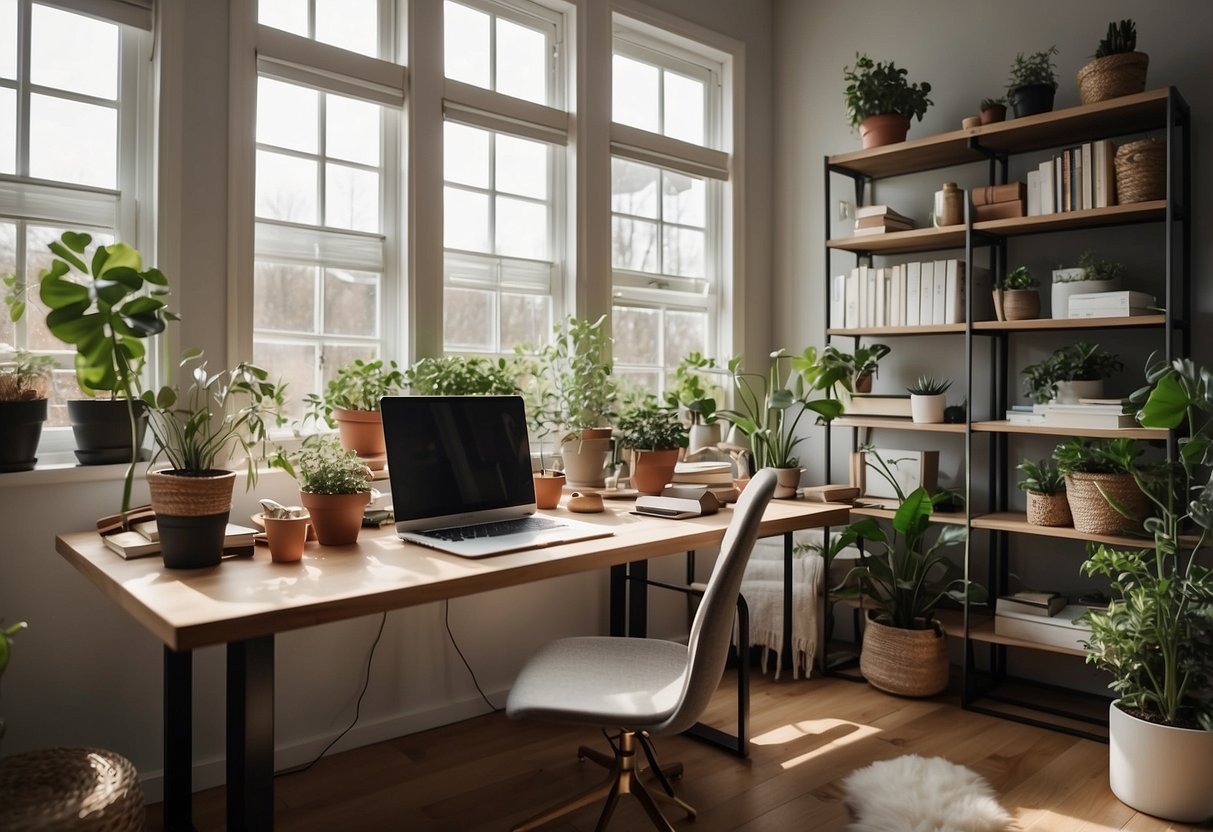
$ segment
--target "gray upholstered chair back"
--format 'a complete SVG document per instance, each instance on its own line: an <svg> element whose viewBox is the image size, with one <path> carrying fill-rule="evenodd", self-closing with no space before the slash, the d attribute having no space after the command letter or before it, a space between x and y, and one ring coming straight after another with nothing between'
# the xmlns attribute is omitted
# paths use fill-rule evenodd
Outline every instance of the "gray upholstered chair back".
<svg viewBox="0 0 1213 832"><path fill-rule="evenodd" d="M743 575L755 541L764 511L774 492L777 478L773 469L763 469L750 480L733 509L734 514L721 545L720 553L691 627L688 643L689 655L688 670L680 705L664 724L653 729L653 733L679 733L694 724L707 706L721 679L729 650L737 602Z"/></svg>

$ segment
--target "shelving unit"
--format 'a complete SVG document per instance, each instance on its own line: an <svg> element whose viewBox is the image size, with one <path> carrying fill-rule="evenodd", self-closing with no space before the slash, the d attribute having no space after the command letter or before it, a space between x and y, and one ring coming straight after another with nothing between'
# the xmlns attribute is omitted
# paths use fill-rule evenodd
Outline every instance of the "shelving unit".
<svg viewBox="0 0 1213 832"><path fill-rule="evenodd" d="M1005 412L1017 374L1009 366L1010 338L1048 332L1157 331L1163 355L1190 354L1191 266L1190 189L1191 147L1189 109L1175 88L1165 88L1092 104L825 158L825 277L836 274L832 257L846 252L871 266L874 257L962 249L967 274L973 274L975 249L988 250L991 269L1000 274L1006 270L1008 241L1027 236L1150 223L1164 225L1165 249L1159 259L1164 276L1158 302L1165 313L1125 318L972 322L973 300L969 294L968 323L909 327L841 327L830 321L829 286L825 289L827 342L834 338L942 338L964 344L965 384L953 386L971 402L988 402L992 415ZM980 163L988 165L987 184L1006 183L1010 157L1108 138L1134 137L1141 133L1163 134L1168 150L1166 199L1103 208L981 222L967 221L961 225L831 239L832 174L851 178L856 204L862 204L875 180ZM1153 543L1143 538L1081 534L1074 529L1028 525L1025 514L1007 509L1015 468L1008 455L1008 439L1014 435L1125 437L1166 444L1170 454L1175 454L1175 438L1167 431L1141 428L1093 429L1011 423L997 419L971 420L965 423L924 425L889 417L845 416L833 421L833 428L851 428L852 449L861 431L915 431L963 436L965 512L934 516L935 522L968 526L970 534L963 558L966 575L983 565L991 580L991 599L1007 589L1011 537L1022 535L1141 548ZM964 642L964 707L1094 738L1106 737L1106 700L1047 684L1014 679L1007 671L1009 652L1039 651L1082 658L1082 651L996 635L992 606L971 606L963 610L937 611L946 632ZM973 506L974 478L987 477L988 506ZM856 507L856 515L890 519L893 505ZM976 340L989 350L989 366L978 372L973 349ZM978 669L976 648L989 649L988 668ZM835 435L826 427L827 449ZM827 451L826 476L831 474Z"/></svg>

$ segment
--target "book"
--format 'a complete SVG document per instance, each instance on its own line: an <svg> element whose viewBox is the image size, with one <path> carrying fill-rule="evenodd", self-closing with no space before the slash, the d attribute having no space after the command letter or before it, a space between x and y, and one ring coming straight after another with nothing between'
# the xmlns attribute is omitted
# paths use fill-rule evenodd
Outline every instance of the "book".
<svg viewBox="0 0 1213 832"><path fill-rule="evenodd" d="M1007 596L999 596L996 601L996 613L1004 614L1010 612L1015 612L1042 617L1052 617L1067 606L1067 597L1053 592L1017 592Z"/></svg>
<svg viewBox="0 0 1213 832"><path fill-rule="evenodd" d="M842 323L846 328L855 328L859 326L859 274L858 267L851 270L846 279L845 300L845 313Z"/></svg>
<svg viewBox="0 0 1213 832"><path fill-rule="evenodd" d="M884 416L903 417L909 418L911 414L910 397L905 395L863 394L855 393L844 402L844 412L850 415Z"/></svg>
<svg viewBox="0 0 1213 832"><path fill-rule="evenodd" d="M1022 217L1027 215L1024 201L1011 201L977 206L973 209L975 222Z"/></svg>
<svg viewBox="0 0 1213 832"><path fill-rule="evenodd" d="M903 218L895 216L886 215L882 216L870 216L857 218L854 224L855 230L866 228L879 228L891 230L908 230L914 227L913 222L907 218Z"/></svg>
<svg viewBox="0 0 1213 832"><path fill-rule="evenodd" d="M845 319L845 300L847 275L836 275L831 279L830 290L829 326L836 327L843 326Z"/></svg>
<svg viewBox="0 0 1213 832"><path fill-rule="evenodd" d="M729 462L702 461L704 462L680 462L676 465L672 482L677 483L712 484L726 484L731 485L733 481L732 466Z"/></svg>
<svg viewBox="0 0 1213 832"><path fill-rule="evenodd" d="M888 326L888 270L883 267L875 269L875 305L873 315L873 325L879 327Z"/></svg>
<svg viewBox="0 0 1213 832"><path fill-rule="evenodd" d="M225 530L224 547L252 545L259 530L232 523L228 523ZM160 538L156 521L153 519L132 524L132 530L140 534L142 539L149 542L158 542Z"/></svg>
<svg viewBox="0 0 1213 832"><path fill-rule="evenodd" d="M1009 410L1005 413L1006 421L1010 424L1022 424L1029 425L1045 423L1044 415L1038 413Z"/></svg>
<svg viewBox="0 0 1213 832"><path fill-rule="evenodd" d="M938 325L945 323L946 275L947 261L938 260L934 262L934 273L931 324Z"/></svg>
<svg viewBox="0 0 1213 832"><path fill-rule="evenodd" d="M872 227L856 228L852 231L854 236L861 236L885 234L892 231L905 230L908 229L892 228L887 228L883 226L878 227Z"/></svg>
<svg viewBox="0 0 1213 832"><path fill-rule="evenodd" d="M1155 314L1156 310L1146 307L1132 307L1126 308L1112 305L1106 306L1095 306L1085 307L1078 310L1069 310L1068 317L1072 319L1081 318L1111 318L1141 316Z"/></svg>
<svg viewBox="0 0 1213 832"><path fill-rule="evenodd" d="M1027 176L1027 184L1026 205L1027 216L1037 216L1041 215L1041 170L1039 168L1028 171Z"/></svg>
<svg viewBox="0 0 1213 832"><path fill-rule="evenodd" d="M932 325L933 321L934 275L934 261L923 261L920 265L920 282L919 325L926 326Z"/></svg>
<svg viewBox="0 0 1213 832"><path fill-rule="evenodd" d="M1017 181L1004 184L971 188L970 193L973 207L1014 201L1025 201L1027 194L1027 187L1025 183Z"/></svg>
<svg viewBox="0 0 1213 832"><path fill-rule="evenodd" d="M1082 144L1080 150L1079 167L1081 198L1081 205L1083 210L1089 210L1094 207L1094 197L1092 159L1092 146L1090 142Z"/></svg>
<svg viewBox="0 0 1213 832"><path fill-rule="evenodd" d="M1115 202L1114 189L1115 183L1114 160L1114 150L1110 140L1105 139L1093 143L1094 191L1094 208L1111 207Z"/></svg>
<svg viewBox="0 0 1213 832"><path fill-rule="evenodd" d="M906 288L905 307L905 322L907 326L918 326L920 322L920 302L921 262L912 262L905 265Z"/></svg>
<svg viewBox="0 0 1213 832"><path fill-rule="evenodd" d="M161 548L160 543L149 539L139 532L131 530L132 531L121 531L102 536L102 539L106 546L126 559L132 559L160 554Z"/></svg>
<svg viewBox="0 0 1213 832"><path fill-rule="evenodd" d="M1049 617L1017 612L998 612L995 616L995 633L1001 636L1016 638L1051 646L1083 650L1085 642L1091 638L1090 626L1076 620L1088 611L1088 607L1079 605L1068 605Z"/></svg>
<svg viewBox="0 0 1213 832"><path fill-rule="evenodd" d="M912 220L908 217L899 213L886 204L872 204L874 205L861 206L857 207L855 211L856 220L871 217L887 217L900 221L912 224Z"/></svg>
<svg viewBox="0 0 1213 832"><path fill-rule="evenodd" d="M853 486L840 484L826 484L828 485L808 486L801 491L805 500L817 502L848 502L859 496L859 489Z"/></svg>
<svg viewBox="0 0 1213 832"><path fill-rule="evenodd" d="M1055 214L1053 160L1049 159L1040 163L1038 167L1040 174L1040 215Z"/></svg>
<svg viewBox="0 0 1213 832"><path fill-rule="evenodd" d="M868 275L870 268L864 264L857 267L858 271L858 327L866 327L871 326L871 318L869 310L869 286Z"/></svg>
<svg viewBox="0 0 1213 832"><path fill-rule="evenodd" d="M1098 412L1090 412L1078 409L1053 409L1055 405L1043 413L1043 423L1050 426L1109 429L1139 427L1133 414ZM1084 406L1073 406L1079 408Z"/></svg>
<svg viewBox="0 0 1213 832"><path fill-rule="evenodd" d="M877 281L877 268L869 266L864 269L866 287L864 316L866 321L865 326L875 326L879 325L876 320L876 301L878 288Z"/></svg>

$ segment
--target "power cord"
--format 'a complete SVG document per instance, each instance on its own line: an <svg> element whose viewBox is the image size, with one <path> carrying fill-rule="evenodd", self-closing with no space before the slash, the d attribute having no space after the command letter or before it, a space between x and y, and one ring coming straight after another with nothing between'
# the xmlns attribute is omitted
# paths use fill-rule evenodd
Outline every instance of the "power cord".
<svg viewBox="0 0 1213 832"><path fill-rule="evenodd" d="M444 599L443 603L444 607L444 624L452 645L462 661L477 691L482 699L493 713L503 710L494 705L483 691L474 672L459 646L452 632L449 621L449 599Z"/></svg>
<svg viewBox="0 0 1213 832"><path fill-rule="evenodd" d="M387 612L382 612L377 632L370 648L366 663L363 685L357 699L354 717L347 727L328 743L322 751L314 758L310 762L276 772L274 776L281 776L302 773L309 770L341 739L356 725L360 717L360 710L365 695L368 690L372 664L376 649L384 630Z"/></svg>

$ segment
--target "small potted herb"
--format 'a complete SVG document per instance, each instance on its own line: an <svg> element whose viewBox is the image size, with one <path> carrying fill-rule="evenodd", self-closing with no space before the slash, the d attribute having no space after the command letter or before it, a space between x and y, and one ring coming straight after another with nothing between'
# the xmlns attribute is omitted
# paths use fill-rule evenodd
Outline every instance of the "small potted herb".
<svg viewBox="0 0 1213 832"><path fill-rule="evenodd" d="M993 297L996 314L999 321L1027 320L1039 317L1040 307L1040 299L1037 289L1038 283L1027 266L1018 266L998 282L993 290Z"/></svg>
<svg viewBox="0 0 1213 832"><path fill-rule="evenodd" d="M329 382L323 398L311 392L304 399L309 419L322 419L331 427L338 428L343 447L356 452L374 470L382 469L386 463L386 452L380 405L381 397L399 393L405 384L405 378L394 361L356 359L339 369L337 375Z"/></svg>
<svg viewBox="0 0 1213 832"><path fill-rule="evenodd" d="M415 395L517 395L519 391L517 379L519 371L517 365L504 358L492 359L476 356L445 355L437 357L422 358L404 372L404 385Z"/></svg>
<svg viewBox="0 0 1213 832"><path fill-rule="evenodd" d="M706 357L698 352L692 352L683 358L675 372L673 387L666 392L666 402L672 407L685 407L690 423L688 447L693 451L705 448L713 448L722 440L721 427L717 417L717 396L722 394L719 388L708 379L707 374L717 370L716 359Z"/></svg>
<svg viewBox="0 0 1213 832"><path fill-rule="evenodd" d="M980 123L984 125L1001 122L1005 119L1006 113L1006 100L1003 96L998 98L985 98L981 100L980 107Z"/></svg>
<svg viewBox="0 0 1213 832"><path fill-rule="evenodd" d="M886 357L892 350L882 342L864 345L857 345L854 353L848 353L839 349L833 345L827 345L822 352L819 364L821 373L815 380L819 387L830 391L831 395L838 394L838 387L850 394L859 393L866 394L871 392L873 379L878 375L879 361Z"/></svg>
<svg viewBox="0 0 1213 832"><path fill-rule="evenodd" d="M1036 403L1078 404L1081 398L1097 399L1103 397L1103 382L1123 369L1123 362L1115 355L1104 351L1097 345L1078 342L1056 350L1042 362L1025 367L1022 372L1024 383L1024 392Z"/></svg>
<svg viewBox="0 0 1213 832"><path fill-rule="evenodd" d="M1143 92L1145 88L1149 59L1147 54L1136 51L1136 28L1133 20L1125 19L1118 22L1109 22L1106 35L1100 42L1091 61L1080 69L1077 75L1077 82L1082 103L1089 104L1113 98Z"/></svg>
<svg viewBox="0 0 1213 832"><path fill-rule="evenodd" d="M910 84L907 79L907 70L896 67L893 62L874 62L869 56L857 54L854 68L844 66L844 79L847 83L844 96L848 120L853 128L859 127L863 148L876 147L904 141L913 118L921 121L928 107L933 103L928 96L932 86L926 82Z"/></svg>
<svg viewBox="0 0 1213 832"><path fill-rule="evenodd" d="M1050 527L1064 527L1072 525L1073 520L1066 494L1064 477L1053 461L1046 459L1035 462L1029 459L1023 459L1017 467L1024 475L1017 486L1027 494L1026 516L1029 524Z"/></svg>
<svg viewBox="0 0 1213 832"><path fill-rule="evenodd" d="M687 429L680 420L676 409L663 406L650 395L623 409L617 420L616 426L620 446L633 450L634 460L630 469L632 486L642 494L660 494L665 485L671 481L681 448L686 448L688 440Z"/></svg>
<svg viewBox="0 0 1213 832"><path fill-rule="evenodd" d="M1114 291L1119 290L1124 269L1123 265L1098 258L1092 250L1086 250L1080 255L1078 267L1060 268L1052 271L1051 312L1053 319L1069 319L1069 299L1072 295Z"/></svg>
<svg viewBox="0 0 1213 832"><path fill-rule="evenodd" d="M36 463L36 452L48 411L47 401L51 383L51 373L55 366L55 360L49 356L36 355L25 350L13 350L11 360L0 362L0 473L6 472L32 470ZM11 350L7 345L0 345L0 357Z"/></svg>
<svg viewBox="0 0 1213 832"><path fill-rule="evenodd" d="M943 423L946 404L946 392L951 386L951 380L939 380L927 375L921 375L913 384L906 388L910 395L912 421L916 423Z"/></svg>
<svg viewBox="0 0 1213 832"><path fill-rule="evenodd" d="M1142 450L1134 440L1123 437L1112 439L1092 439L1073 437L1054 448L1053 457L1065 479L1066 490L1076 530L1085 534L1117 534L1138 531L1149 509L1149 502L1135 480L1133 472Z"/></svg>
<svg viewBox="0 0 1213 832"><path fill-rule="evenodd" d="M313 434L305 438L297 451L290 453L279 450L270 464L285 470L299 481L301 503L308 511L320 545L346 545L356 542L361 528L364 511L371 498L372 471L354 451L343 448L331 435Z"/></svg>
<svg viewBox="0 0 1213 832"><path fill-rule="evenodd" d="M1055 45L1046 50L1033 53L1025 57L1024 53L1018 53L1011 67L1007 91L1007 97L1016 119L1053 110L1054 96L1057 88L1056 67L1052 58L1059 53Z"/></svg>

